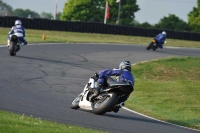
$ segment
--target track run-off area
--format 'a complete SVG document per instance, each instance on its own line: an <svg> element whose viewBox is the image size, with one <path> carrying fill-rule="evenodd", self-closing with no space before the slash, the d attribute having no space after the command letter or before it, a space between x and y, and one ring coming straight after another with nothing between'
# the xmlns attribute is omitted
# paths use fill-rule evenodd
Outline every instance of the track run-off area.
<svg viewBox="0 0 200 133"><path fill-rule="evenodd" d="M195 57L200 57L200 48L180 48L164 47L164 49L158 49L155 51L147 51L146 46L136 45L100 44L75 43L71 44L35 44L22 47L15 57L11 57L7 47L3 46L0 47L0 76L0 110L3 110L35 117L39 117L43 119L54 121L61 123L71 124L114 133L195 133L200 131L189 129L152 119L122 108L118 113L110 112L103 115L95 115L89 111L85 111L80 109L74 110L70 108L71 103L78 94L81 93L90 76L96 72L106 68L116 68L121 61L128 60L133 64L137 63L161 58L190 56Z"/></svg>

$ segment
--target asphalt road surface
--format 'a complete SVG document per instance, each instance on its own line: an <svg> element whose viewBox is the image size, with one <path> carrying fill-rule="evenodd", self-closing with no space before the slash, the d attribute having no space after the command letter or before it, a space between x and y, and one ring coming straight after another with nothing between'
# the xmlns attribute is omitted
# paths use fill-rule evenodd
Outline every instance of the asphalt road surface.
<svg viewBox="0 0 200 133"><path fill-rule="evenodd" d="M0 47L0 54L0 109L30 116L55 121L62 123L77 125L110 132L115 133L194 133L198 131L188 129L164 123L144 117L122 109L117 113L112 112L101 115L96 115L88 111L80 110L81 109L75 110L70 109L71 103L78 94L81 93L90 76L93 74L105 68L116 68L122 60L129 60L133 63L155 59L178 56L191 56L200 57L200 49L174 48L169 48L159 49L156 51L147 51L146 46L132 45L84 44L49 44L47 45L31 45L22 47L16 57L9 56L7 47Z"/></svg>

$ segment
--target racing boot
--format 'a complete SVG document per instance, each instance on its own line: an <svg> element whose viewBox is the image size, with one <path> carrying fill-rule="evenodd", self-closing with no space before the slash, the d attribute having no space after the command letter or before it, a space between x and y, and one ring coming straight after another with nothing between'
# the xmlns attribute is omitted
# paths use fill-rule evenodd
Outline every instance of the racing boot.
<svg viewBox="0 0 200 133"><path fill-rule="evenodd" d="M112 110L113 112L117 113L119 110L121 108L125 105L124 102L121 102L121 103L114 106Z"/></svg>
<svg viewBox="0 0 200 133"><path fill-rule="evenodd" d="M25 40L27 39L22 40L19 44L21 46L27 45L29 43Z"/></svg>
<svg viewBox="0 0 200 133"><path fill-rule="evenodd" d="M25 45L29 44L28 43L25 39L24 44Z"/></svg>

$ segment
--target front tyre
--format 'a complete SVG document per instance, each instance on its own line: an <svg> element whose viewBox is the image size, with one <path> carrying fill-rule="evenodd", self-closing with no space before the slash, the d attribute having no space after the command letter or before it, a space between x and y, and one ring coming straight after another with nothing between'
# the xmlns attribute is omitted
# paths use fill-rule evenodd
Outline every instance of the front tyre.
<svg viewBox="0 0 200 133"><path fill-rule="evenodd" d="M153 44L152 42L145 48L148 50L150 50Z"/></svg>
<svg viewBox="0 0 200 133"><path fill-rule="evenodd" d="M15 56L16 55L15 46L16 46L15 42L12 42L11 40L9 47L9 51L11 56Z"/></svg>
<svg viewBox="0 0 200 133"><path fill-rule="evenodd" d="M71 105L72 110L73 109L77 109L81 107L79 107L79 103L80 101L82 96L80 95L74 99Z"/></svg>
<svg viewBox="0 0 200 133"><path fill-rule="evenodd" d="M101 115L105 113L109 110L113 108L117 103L118 101L118 97L116 93L109 93L108 95L104 95L103 98L104 99L99 100L94 104L93 105L93 112L96 114Z"/></svg>

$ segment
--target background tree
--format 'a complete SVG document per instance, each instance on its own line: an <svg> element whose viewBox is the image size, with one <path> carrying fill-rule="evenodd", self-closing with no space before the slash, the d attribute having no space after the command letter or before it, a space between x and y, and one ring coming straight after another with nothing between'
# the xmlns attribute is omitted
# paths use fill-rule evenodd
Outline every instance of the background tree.
<svg viewBox="0 0 200 133"><path fill-rule="evenodd" d="M189 25L192 29L193 31L200 32L200 0L197 0L197 7L194 7L192 11L188 14L188 21Z"/></svg>
<svg viewBox="0 0 200 133"><path fill-rule="evenodd" d="M190 30L190 28L188 24L178 17L172 14L168 14L170 15L167 17L163 17L165 18L160 19L159 23L154 26L157 28L168 29L182 31L186 31Z"/></svg>
<svg viewBox="0 0 200 133"><path fill-rule="evenodd" d="M143 23L134 25L135 27L146 28L155 28L155 26L150 24L151 23L145 22Z"/></svg>
<svg viewBox="0 0 200 133"><path fill-rule="evenodd" d="M52 13L41 12L43 13L40 14L40 18L49 19L51 20L55 18L54 17ZM61 14L62 16L61 12L58 12L56 16L56 20L60 20Z"/></svg>
<svg viewBox="0 0 200 133"><path fill-rule="evenodd" d="M41 18L49 19L53 19L53 15L50 13L42 12L40 15Z"/></svg>
<svg viewBox="0 0 200 133"><path fill-rule="evenodd" d="M1 0L0 1L0 16L11 16L13 11L13 10L11 6L5 3Z"/></svg>
<svg viewBox="0 0 200 133"><path fill-rule="evenodd" d="M13 15L15 16L28 18L30 16L32 18L38 18L41 16L39 14L35 12L28 9L22 10L24 9L18 9L20 8L16 9L13 11Z"/></svg>
<svg viewBox="0 0 200 133"><path fill-rule="evenodd" d="M62 14L61 16L61 20L81 21L90 21L103 22L104 15L104 11L105 7L102 6L102 3L106 3L99 0L86 0L82 1L76 0L68 0L68 3L65 3L64 9Z"/></svg>
<svg viewBox="0 0 200 133"><path fill-rule="evenodd" d="M133 24L135 17L135 12L139 11L140 10L138 5L135 3L138 1L134 0L121 0L121 4L120 17L120 24L125 25L133 25ZM116 2L116 0L111 0L109 4L110 4L111 19L111 23L115 23L118 18L118 13L119 3Z"/></svg>
<svg viewBox="0 0 200 133"><path fill-rule="evenodd" d="M80 21L88 21L103 22L104 20L105 10L105 6L106 0L102 1L103 0L86 0L82 1L74 0L68 0L67 4L66 2L65 4L63 12L61 18L61 20ZM134 13L139 10L138 4L137 6L136 4L136 0L121 0L120 22L120 24L127 25L131 25L135 17ZM119 6L116 0L108 0L110 11L111 16L107 23L110 23L115 24L117 19L118 19L118 6Z"/></svg>
<svg viewBox="0 0 200 133"><path fill-rule="evenodd" d="M61 20L61 17L62 13L60 12L58 12L56 18L56 20Z"/></svg>

